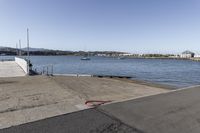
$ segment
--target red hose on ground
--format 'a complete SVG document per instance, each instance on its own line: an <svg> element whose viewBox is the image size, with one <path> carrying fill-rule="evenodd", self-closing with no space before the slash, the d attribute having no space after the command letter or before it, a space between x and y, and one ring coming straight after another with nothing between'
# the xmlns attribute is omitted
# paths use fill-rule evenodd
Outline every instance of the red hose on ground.
<svg viewBox="0 0 200 133"><path fill-rule="evenodd" d="M96 107L106 103L113 102L109 100L108 101L98 100L89 100L84 103L90 107Z"/></svg>

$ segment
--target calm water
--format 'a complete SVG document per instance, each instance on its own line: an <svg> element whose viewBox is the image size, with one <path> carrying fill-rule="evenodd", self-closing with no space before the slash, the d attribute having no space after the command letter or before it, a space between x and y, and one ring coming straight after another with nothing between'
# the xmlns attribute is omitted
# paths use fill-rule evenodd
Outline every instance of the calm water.
<svg viewBox="0 0 200 133"><path fill-rule="evenodd" d="M144 59L128 59L120 60L115 58L97 57L91 57L91 61L83 61L79 59L82 57L72 56L32 56L31 61L36 69L40 69L44 66L53 64L54 68L54 73L59 74L88 74L111 75L121 75L134 77L136 79L149 81L157 83L172 85L179 87L183 87L195 85L200 85L200 62L196 62L187 60L176 60Z"/></svg>

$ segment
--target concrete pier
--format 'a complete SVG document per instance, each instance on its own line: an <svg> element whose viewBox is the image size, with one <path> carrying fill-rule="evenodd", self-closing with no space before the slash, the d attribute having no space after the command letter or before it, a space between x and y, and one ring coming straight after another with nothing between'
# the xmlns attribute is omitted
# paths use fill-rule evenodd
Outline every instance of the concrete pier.
<svg viewBox="0 0 200 133"><path fill-rule="evenodd" d="M25 76L26 74L22 68L14 61L0 61L0 77L12 77Z"/></svg>
<svg viewBox="0 0 200 133"><path fill-rule="evenodd" d="M16 57L15 58L12 62L12 60L6 61L0 61L0 77L15 77L24 76L28 74L29 72L28 64L26 60L22 58Z"/></svg>

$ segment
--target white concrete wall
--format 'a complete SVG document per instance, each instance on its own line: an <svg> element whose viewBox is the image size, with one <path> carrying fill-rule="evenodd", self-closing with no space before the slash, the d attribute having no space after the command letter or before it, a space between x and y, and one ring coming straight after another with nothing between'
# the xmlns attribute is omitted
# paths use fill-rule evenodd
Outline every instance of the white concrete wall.
<svg viewBox="0 0 200 133"><path fill-rule="evenodd" d="M28 68L28 63L25 59L17 57L15 57L15 62L23 69L26 74L28 74L29 73Z"/></svg>

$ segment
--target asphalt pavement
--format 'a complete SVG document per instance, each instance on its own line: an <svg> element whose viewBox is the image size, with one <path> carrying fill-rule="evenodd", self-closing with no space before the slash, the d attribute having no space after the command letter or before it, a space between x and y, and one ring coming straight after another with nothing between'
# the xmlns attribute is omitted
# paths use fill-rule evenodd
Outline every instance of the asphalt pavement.
<svg viewBox="0 0 200 133"><path fill-rule="evenodd" d="M0 133L113 133L111 132L120 133L142 133L136 129L134 129L124 124L118 120L98 111L94 109L89 109L87 110L81 111L65 115L63 115L42 120L35 122L30 123L5 129L0 130Z"/></svg>

